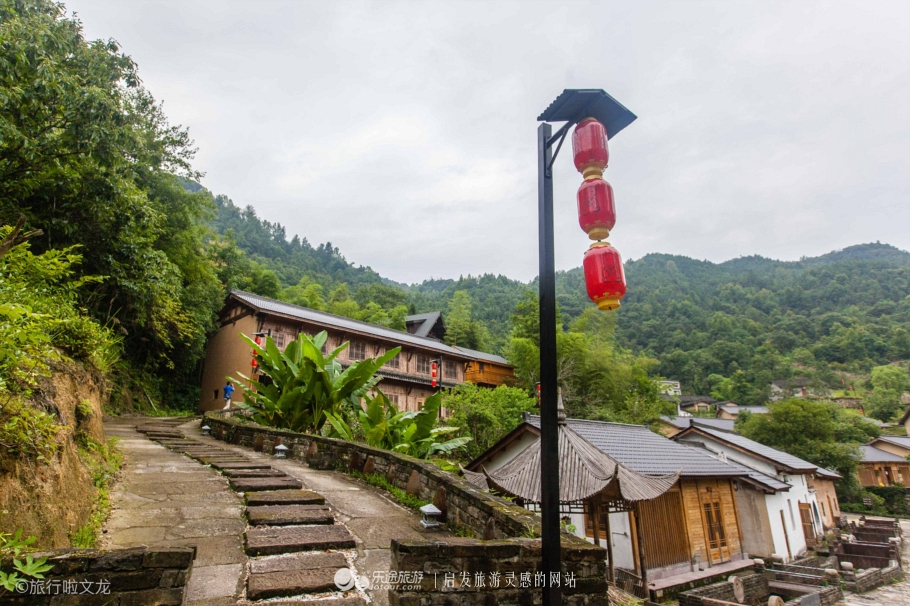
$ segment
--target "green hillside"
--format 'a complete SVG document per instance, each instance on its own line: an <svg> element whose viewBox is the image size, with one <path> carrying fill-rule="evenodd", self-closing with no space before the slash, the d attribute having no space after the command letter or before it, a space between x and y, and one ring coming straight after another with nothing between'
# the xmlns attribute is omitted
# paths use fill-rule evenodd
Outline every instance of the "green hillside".
<svg viewBox="0 0 910 606"><path fill-rule="evenodd" d="M817 257L788 262L753 256L717 263L664 254L651 254L626 264L629 291L617 316L615 335L618 345L658 359L657 374L682 381L685 390L694 393L716 393L748 404L764 401L770 381L804 375L840 389L844 376L867 375L872 367L910 358L910 254L884 243L856 245ZM400 293L401 299L375 301L384 308L405 303L412 313L436 310L452 313L452 302L458 292L467 293L471 319L484 327L483 346L502 353L507 347L512 328L511 317L526 292L536 290L536 280L528 284L499 275L466 276L455 280L429 280L409 286L396 285L367 267L354 267L330 243L315 246L297 236L289 240L284 227L258 218L252 208L240 209L224 197L217 197L213 230L223 235L232 233L238 247L256 262L275 273L283 288L293 286L306 276L322 286L324 293L346 283L362 308L374 294L387 300L391 291ZM580 267L557 275L557 297L565 326L590 307Z"/></svg>

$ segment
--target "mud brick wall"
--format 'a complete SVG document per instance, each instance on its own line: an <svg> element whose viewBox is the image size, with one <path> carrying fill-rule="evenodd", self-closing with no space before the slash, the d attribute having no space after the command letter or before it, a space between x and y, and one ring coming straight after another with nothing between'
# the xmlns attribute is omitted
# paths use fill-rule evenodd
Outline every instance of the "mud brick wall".
<svg viewBox="0 0 910 606"><path fill-rule="evenodd" d="M712 600L738 603L735 598L733 583L728 580L678 594L679 606L708 606ZM743 603L753 606L764 606L767 602L769 591L768 581L763 574L750 574L746 575L734 575L739 577L743 584L745 599Z"/></svg>
<svg viewBox="0 0 910 606"><path fill-rule="evenodd" d="M106 604L179 606L183 603L185 588L191 573L195 552L195 547L155 548L140 547L121 550L68 550L34 554L34 557L47 557L52 569L44 573L44 579L29 583L27 591L10 592L0 598L0 606L57 606ZM3 570L10 570L10 562L3 561Z"/></svg>
<svg viewBox="0 0 910 606"><path fill-rule="evenodd" d="M288 448L287 457L304 461L312 468L362 472L380 475L398 488L405 490L426 501L444 505L445 521L467 528L478 537L490 536L496 539L540 536L540 520L537 515L472 485L459 476L444 471L434 464L419 459L358 443L306 434L270 429L242 422L245 418L233 418L220 411L206 413L205 422L211 429L212 436L230 443L269 453L280 443Z"/></svg>
<svg viewBox="0 0 910 606"><path fill-rule="evenodd" d="M513 539L490 541L460 538L445 538L438 541L392 541L390 570L423 574L419 585L413 584L391 589L389 593L391 606L465 606L477 604L492 606L529 606L541 604L541 589L520 588L521 573L529 573L533 579L541 558L541 544L539 539ZM605 560L605 550L576 538L564 538L562 547L563 581L571 574L574 578L574 587L569 587L563 582L563 606L608 606ZM506 573L513 573L516 587L506 586L505 577ZM491 587L491 573L500 573L499 587ZM478 587L475 581L477 573L484 576L484 587ZM469 573L470 582L462 584L462 572ZM446 573L453 575L454 579L450 586L446 586Z"/></svg>

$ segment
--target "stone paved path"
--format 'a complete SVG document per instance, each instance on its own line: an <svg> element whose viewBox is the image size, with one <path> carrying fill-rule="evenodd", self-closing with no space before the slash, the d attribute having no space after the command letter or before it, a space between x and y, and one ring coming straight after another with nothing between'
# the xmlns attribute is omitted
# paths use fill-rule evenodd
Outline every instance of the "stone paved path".
<svg viewBox="0 0 910 606"><path fill-rule="evenodd" d="M865 594L845 594L844 605L849 606L910 606L910 582L906 577L907 571L910 571L910 520L901 520L901 527L904 540L902 548L902 561L905 577L902 582L882 587Z"/></svg>
<svg viewBox="0 0 910 606"><path fill-rule="evenodd" d="M269 604L306 603L307 595L321 605L353 605L365 603L356 590L339 593L333 578L338 569L353 565L360 574L373 579L373 571L389 571L391 538L414 539L423 537L417 514L398 505L381 492L341 473L311 470L304 463L276 458L200 435L199 421L139 419L140 433L135 430L136 418L112 421L107 428L111 434L120 436L125 454L124 478L113 498L115 510L106 529L109 546L189 544L199 536L200 550L188 590L187 603L193 606L212 606L267 599ZM235 539L221 557L232 562L215 564L200 557L214 541L227 548L226 539ZM372 588L366 593L373 604L388 605L387 591ZM147 514L144 499L161 496L155 515ZM193 535L181 543L174 543L175 527L188 529L175 532ZM231 501L230 510L219 506L221 497ZM190 475L175 480L176 471ZM285 598L298 597L276 602L269 598Z"/></svg>
<svg viewBox="0 0 910 606"><path fill-rule="evenodd" d="M242 516L243 499L229 488L228 481L213 469L201 465L152 441L135 430L136 424L147 419L134 417L120 417L104 423L106 434L119 437L124 459L121 478L111 494L113 511L104 528L102 546L115 548L145 545L158 547L196 545L197 552L186 596L187 604L194 606L225 606L234 604L241 590L246 558L241 539L246 523Z"/></svg>

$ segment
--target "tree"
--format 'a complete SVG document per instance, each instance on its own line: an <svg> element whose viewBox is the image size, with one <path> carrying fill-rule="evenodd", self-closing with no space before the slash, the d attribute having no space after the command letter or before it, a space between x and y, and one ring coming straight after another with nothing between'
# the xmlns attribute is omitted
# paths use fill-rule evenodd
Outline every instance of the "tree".
<svg viewBox="0 0 910 606"><path fill-rule="evenodd" d="M446 328L445 343L482 351L486 346L488 336L483 325L474 319L472 313L472 301L467 291L456 291L449 303L449 309L446 318Z"/></svg>
<svg viewBox="0 0 910 606"><path fill-rule="evenodd" d="M906 369L896 365L888 365L873 368L870 379L874 390L872 395L865 400L869 410L869 415L884 422L892 421L903 409L901 395L910 390L910 379Z"/></svg>
<svg viewBox="0 0 910 606"><path fill-rule="evenodd" d="M857 413L839 408L835 403L797 398L769 403L769 413L764 415L752 414L737 422L737 429L743 436L761 443L784 451L822 467L836 470L844 479L838 483L838 491L853 491L857 490L855 473L860 454L859 445L878 435L875 425L860 418Z"/></svg>
<svg viewBox="0 0 910 606"><path fill-rule="evenodd" d="M0 159L0 222L13 222L23 213L30 228L43 230L43 235L33 240L36 253L79 245L82 262L75 267L76 277L104 276L104 281L84 282L79 287L79 300L102 325L116 325L124 340L125 359L136 369L170 377L154 386L174 394L182 389L193 389L195 364L203 355L206 332L214 328L214 314L223 302L214 266L204 252L207 220L213 208L205 192L190 193L182 184L199 177L190 164L195 152L186 129L170 125L150 93L142 87L135 64L113 40L86 42L78 19L66 17L63 6L48 0L0 0Z"/></svg>
<svg viewBox="0 0 910 606"><path fill-rule="evenodd" d="M451 414L447 421L474 439L467 447L467 454L473 460L519 424L523 412L533 412L537 406L536 398L528 396L526 390L500 385L493 390L466 383L443 393L443 405Z"/></svg>

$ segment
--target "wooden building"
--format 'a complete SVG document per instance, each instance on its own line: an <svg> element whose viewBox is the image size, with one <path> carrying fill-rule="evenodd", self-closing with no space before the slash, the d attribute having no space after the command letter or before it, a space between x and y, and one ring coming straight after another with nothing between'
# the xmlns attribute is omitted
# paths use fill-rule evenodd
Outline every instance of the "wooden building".
<svg viewBox="0 0 910 606"><path fill-rule="evenodd" d="M869 444L862 446L862 457L857 470L858 479L862 486L888 486L899 483L907 486L910 482L910 462L903 456L876 446L882 444L879 439Z"/></svg>
<svg viewBox="0 0 910 606"><path fill-rule="evenodd" d="M224 407L223 390L227 377L236 377L239 372L251 377L251 350L239 335L270 335L280 349L303 333L314 335L324 330L329 334L324 351L330 351L345 342L350 343L338 360L345 365L379 355L392 348L401 347L401 353L385 365L377 374L382 377L380 388L400 410L418 411L426 398L437 391L431 384L431 362L439 360L439 387L453 387L470 380L469 366L481 362L495 364L505 376L511 376L511 368L504 358L447 345L432 337L400 331L298 306L257 295L236 290L231 292L220 314L221 328L209 339L203 371L199 412L218 409ZM430 329L441 326L441 315L429 324ZM243 391L238 389L234 395L236 401L242 401Z"/></svg>
<svg viewBox="0 0 910 606"><path fill-rule="evenodd" d="M668 490L656 498L638 503L640 523L629 511L615 511L606 502L595 512L566 511L579 536L592 540L607 541L617 569L624 573L656 580L743 559L742 537L734 492L734 481L747 476L746 472L697 450L675 443L642 426L574 419L567 419L568 426L592 445L630 470L646 476L658 477L679 474L678 478ZM472 472L494 472L515 458L539 438L539 417L525 413L523 422L470 464L467 469ZM639 553L643 554L645 565L644 575L639 564Z"/></svg>
<svg viewBox="0 0 910 606"><path fill-rule="evenodd" d="M695 425L674 436L674 441L706 450L727 463L744 466L749 472L736 495L740 512L740 519L746 532L746 552L759 557L779 556L786 560L800 556L809 548L816 546L823 534L824 526L817 490L810 484L814 480L821 484L841 478L837 474L820 468L812 463L731 432Z"/></svg>

